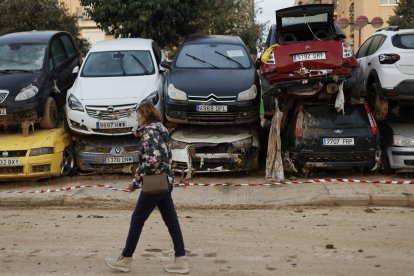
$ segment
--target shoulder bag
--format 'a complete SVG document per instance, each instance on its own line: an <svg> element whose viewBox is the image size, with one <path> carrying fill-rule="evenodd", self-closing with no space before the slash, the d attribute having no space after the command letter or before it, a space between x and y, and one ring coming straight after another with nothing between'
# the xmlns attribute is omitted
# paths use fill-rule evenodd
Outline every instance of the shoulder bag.
<svg viewBox="0 0 414 276"><path fill-rule="evenodd" d="M145 175L142 176L142 192L147 195L154 195L164 193L169 191L169 183L167 174L163 172L163 173L159 174Z"/></svg>

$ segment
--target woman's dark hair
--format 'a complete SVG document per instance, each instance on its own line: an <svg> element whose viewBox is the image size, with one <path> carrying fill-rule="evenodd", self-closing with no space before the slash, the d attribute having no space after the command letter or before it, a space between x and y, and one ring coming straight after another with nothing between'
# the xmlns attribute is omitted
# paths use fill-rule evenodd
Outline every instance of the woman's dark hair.
<svg viewBox="0 0 414 276"><path fill-rule="evenodd" d="M152 103L148 102L144 102L137 107L136 111L139 112L143 119L143 122L146 124L157 122L160 122L161 120L161 115L159 111L154 107Z"/></svg>

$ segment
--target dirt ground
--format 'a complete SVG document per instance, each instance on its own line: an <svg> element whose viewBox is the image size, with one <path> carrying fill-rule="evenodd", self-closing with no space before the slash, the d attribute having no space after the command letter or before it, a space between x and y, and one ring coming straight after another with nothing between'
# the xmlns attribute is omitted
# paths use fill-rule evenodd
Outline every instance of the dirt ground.
<svg viewBox="0 0 414 276"><path fill-rule="evenodd" d="M346 207L292 208L265 210L178 210L179 216L190 261L191 275L412 275L414 251L414 209L406 208ZM123 247L128 229L131 210L53 209L0 209L0 275L121 275L106 267L102 261L105 257L118 255ZM145 226L136 252L132 269L130 275L165 275L162 268L173 259L172 243L158 211L152 214Z"/></svg>

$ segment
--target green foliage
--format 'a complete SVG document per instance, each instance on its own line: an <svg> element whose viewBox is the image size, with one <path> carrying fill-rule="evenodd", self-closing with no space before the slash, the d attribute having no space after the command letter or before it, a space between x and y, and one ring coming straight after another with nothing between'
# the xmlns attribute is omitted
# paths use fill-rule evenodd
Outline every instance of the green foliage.
<svg viewBox="0 0 414 276"><path fill-rule="evenodd" d="M399 26L402 28L414 28L414 0L400 0L398 5L394 10L395 15L391 16L387 22L390 25L395 26Z"/></svg>
<svg viewBox="0 0 414 276"><path fill-rule="evenodd" d="M16 32L38 30L38 31L47 30L57 30L66 31L72 34L75 38L79 48L82 54L86 54L91 44L85 39L80 38L79 31L77 24L76 18L67 14L65 8L58 5L58 1L54 0L38 0L34 1L20 0L0 0L0 7L1 14L0 19L0 35Z"/></svg>

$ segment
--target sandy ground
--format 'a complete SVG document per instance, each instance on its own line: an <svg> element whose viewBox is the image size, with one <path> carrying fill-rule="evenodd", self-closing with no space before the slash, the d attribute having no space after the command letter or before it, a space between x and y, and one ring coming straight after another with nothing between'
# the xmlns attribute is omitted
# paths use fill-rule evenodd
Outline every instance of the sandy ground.
<svg viewBox="0 0 414 276"><path fill-rule="evenodd" d="M191 275L411 275L414 268L414 209L404 208L345 207L325 208L286 208L266 210L178 210L191 266ZM0 209L0 275L122 275L107 268L103 262L103 258L119 254L124 244L129 225L131 210L53 209ZM130 275L165 275L162 267L173 259L172 245L166 229L157 210L152 214L144 228Z"/></svg>

